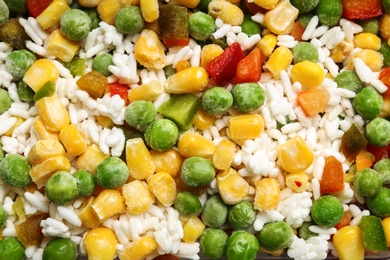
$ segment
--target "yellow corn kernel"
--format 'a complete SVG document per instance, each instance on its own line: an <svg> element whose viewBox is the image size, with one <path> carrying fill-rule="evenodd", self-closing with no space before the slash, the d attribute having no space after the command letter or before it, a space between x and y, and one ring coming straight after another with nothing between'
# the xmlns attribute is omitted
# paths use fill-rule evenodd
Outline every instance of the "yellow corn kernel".
<svg viewBox="0 0 390 260"><path fill-rule="evenodd" d="M7 136L12 136L14 130L24 122L25 122L25 119L20 117L16 117L16 121L14 125L6 132L2 135Z"/></svg>
<svg viewBox="0 0 390 260"><path fill-rule="evenodd" d="M150 153L152 157L154 163L156 167L156 172L165 172L169 174L174 178L177 177L180 171L183 160L183 158L181 154L177 151L173 149L170 149L166 151L161 151L151 150Z"/></svg>
<svg viewBox="0 0 390 260"><path fill-rule="evenodd" d="M153 238L149 236L145 236L125 246L125 248L120 252L119 257L120 260L141 260L146 259L149 254L156 250L158 245L154 238Z"/></svg>
<svg viewBox="0 0 390 260"><path fill-rule="evenodd" d="M370 49L377 51L380 48L381 44L381 39L376 35L372 33L360 33L356 35L355 34L353 41L354 46L355 48Z"/></svg>
<svg viewBox="0 0 390 260"><path fill-rule="evenodd" d="M162 93L164 89L162 85L159 81L155 80L152 80L147 83L131 89L128 93L128 98L130 102L132 102L138 100L142 100L151 101L155 99Z"/></svg>
<svg viewBox="0 0 390 260"><path fill-rule="evenodd" d="M126 143L126 161L130 172L130 176L135 179L141 180L142 179L146 179L152 175L155 171L156 167L154 164L153 159L149 151L144 142L141 138L135 138L129 139Z"/></svg>
<svg viewBox="0 0 390 260"><path fill-rule="evenodd" d="M196 128L201 130L205 130L209 128L214 124L215 118L214 116L207 114L201 107L197 112L195 116L195 119L193 124Z"/></svg>
<svg viewBox="0 0 390 260"><path fill-rule="evenodd" d="M342 43L337 44L334 48L330 50L330 58L331 58L335 61L333 62L339 63L343 62L350 54L354 47L353 43L345 41L340 42Z"/></svg>
<svg viewBox="0 0 390 260"><path fill-rule="evenodd" d="M59 141L59 134L57 133L48 131L45 126L41 118L38 115L34 121L33 126L34 131L37 136L38 139L41 140L55 140Z"/></svg>
<svg viewBox="0 0 390 260"><path fill-rule="evenodd" d="M277 43L277 36L271 33L267 33L269 34L264 35L261 40L257 43L257 47L261 50L262 54L266 57L269 57L272 53L275 48Z"/></svg>
<svg viewBox="0 0 390 260"><path fill-rule="evenodd" d="M299 14L299 10L292 5L289 0L281 0L276 6L276 7L266 13L264 17L264 22L266 26L272 33L278 34L289 34L291 31L295 20Z"/></svg>
<svg viewBox="0 0 390 260"><path fill-rule="evenodd" d="M269 10L275 8L276 4L280 1L278 0L253 0L254 3L263 8Z"/></svg>
<svg viewBox="0 0 390 260"><path fill-rule="evenodd" d="M179 153L185 157L189 157L196 156L206 158L210 158L214 152L215 151L215 147L214 143L210 140L199 134L191 131L186 131L188 132L183 133L180 137L177 145Z"/></svg>
<svg viewBox="0 0 390 260"><path fill-rule="evenodd" d="M278 146L277 151L279 159L284 170L290 173L302 172L308 168L312 163L314 159L314 155L310 148L306 143L303 138L299 136L294 137L283 144Z"/></svg>
<svg viewBox="0 0 390 260"><path fill-rule="evenodd" d="M197 93L205 89L208 85L209 77L207 71L202 67L192 67L187 69L186 69L174 74L168 78L166 83L164 87L167 92L173 94L193 93Z"/></svg>
<svg viewBox="0 0 390 260"><path fill-rule="evenodd" d="M91 205L95 197L91 196L89 196L83 203L79 209L77 210L77 214L81 220L84 226L85 226L89 228L94 228L99 226L100 225L100 221L96 213L92 208Z"/></svg>
<svg viewBox="0 0 390 260"><path fill-rule="evenodd" d="M274 78L279 79L281 70L286 70L290 65L293 59L293 56L290 50L290 49L287 48L283 46L276 48L267 61L264 66L264 69L268 71L272 74Z"/></svg>
<svg viewBox="0 0 390 260"><path fill-rule="evenodd" d="M241 22L242 24L244 18L244 14L242 10L237 6L229 2L222 0L214 0L209 3L208 8L208 13L215 19L219 18L220 19L226 24L231 24L229 25L236 26L241 25Z"/></svg>
<svg viewBox="0 0 390 260"><path fill-rule="evenodd" d="M115 17L118 10L123 7L123 6L120 0L102 0L97 7L97 10L99 14L99 17L105 22L111 25L114 25L115 21Z"/></svg>
<svg viewBox="0 0 390 260"><path fill-rule="evenodd" d="M65 126L70 124L70 120L68 112L65 107L60 101L57 95L54 95L49 97L45 97L41 99L36 102L40 117L46 128L47 129L52 132L58 132Z"/></svg>
<svg viewBox="0 0 390 260"><path fill-rule="evenodd" d="M170 174L163 172L157 172L157 173L153 175L147 179L148 187L149 189L155 197L160 203L166 207L168 207L172 205L173 204L176 197L177 192L176 187L176 183L172 176Z"/></svg>
<svg viewBox="0 0 390 260"><path fill-rule="evenodd" d="M176 67L175 67L177 72L179 72L183 70L191 67L191 65L189 61L187 60L179 60L176 65Z"/></svg>
<svg viewBox="0 0 390 260"><path fill-rule="evenodd" d="M155 201L155 199L153 195L148 188L148 185L143 181L138 180L134 180L122 186L122 193L125 199L126 207L127 211L133 214L140 214L146 212L149 208Z"/></svg>
<svg viewBox="0 0 390 260"><path fill-rule="evenodd" d="M65 11L69 10L70 8L67 3L66 0L55 0L37 17L36 18L37 22L41 25L42 29L45 30L49 28L58 24L62 15Z"/></svg>
<svg viewBox="0 0 390 260"><path fill-rule="evenodd" d="M215 168L219 170L225 170L229 169L233 161L236 149L236 144L233 142L229 140L225 139L218 143L216 147L215 151L212 156L212 163Z"/></svg>
<svg viewBox="0 0 390 260"><path fill-rule="evenodd" d="M383 14L380 20L379 31L380 29L381 37L384 38L386 40L390 39L390 15L388 14Z"/></svg>
<svg viewBox="0 0 390 260"><path fill-rule="evenodd" d="M97 117L96 115L96 119L99 124L104 128L110 128L114 126L114 122L113 121L110 117L102 115L98 115Z"/></svg>
<svg viewBox="0 0 390 260"><path fill-rule="evenodd" d="M390 217L386 217L382 219L382 224L384 229L386 240L387 246L390 247Z"/></svg>
<svg viewBox="0 0 390 260"><path fill-rule="evenodd" d="M178 3L188 8L195 8L200 2L200 0L177 0Z"/></svg>
<svg viewBox="0 0 390 260"><path fill-rule="evenodd" d="M116 190L109 189L105 189L97 196L91 204L92 209L93 209L98 217L99 221L102 222L106 220L116 214L123 213L125 210L125 206L124 199L120 192Z"/></svg>
<svg viewBox="0 0 390 260"><path fill-rule="evenodd" d="M42 187L46 185L46 183L51 176L58 171L65 171L69 172L71 168L71 165L69 161L66 157L60 155L58 156L50 157L41 163L36 165L31 168L30 173L32 180L38 187Z"/></svg>
<svg viewBox="0 0 390 260"><path fill-rule="evenodd" d="M276 208L280 201L280 186L278 181L272 178L264 178L262 179L261 179L255 183L255 187L256 191L254 201L254 208L260 211L264 211L271 210Z"/></svg>
<svg viewBox="0 0 390 260"><path fill-rule="evenodd" d="M78 156L82 154L86 149L87 147L87 143L84 137L74 124L70 124L61 129L59 136L60 139L66 150L69 155L74 156Z"/></svg>
<svg viewBox="0 0 390 260"><path fill-rule="evenodd" d="M380 114L377 116L380 117L385 118L390 117L390 95L385 94L381 96L383 97L383 103Z"/></svg>
<svg viewBox="0 0 390 260"><path fill-rule="evenodd" d="M150 23L156 21L159 17L159 5L158 0L140 0L140 6L142 15L145 21Z"/></svg>
<svg viewBox="0 0 390 260"><path fill-rule="evenodd" d="M244 115L230 116L228 120L228 136L235 141L239 141L253 139L260 136L264 129L264 121L262 117L258 114L242 114Z"/></svg>
<svg viewBox="0 0 390 260"><path fill-rule="evenodd" d="M137 61L148 69L154 69L158 70L162 69L165 65L166 60L166 56L164 50L165 48L161 42L157 33L151 30L144 29L140 34L135 43L134 48L134 54Z"/></svg>
<svg viewBox="0 0 390 260"><path fill-rule="evenodd" d="M94 174L98 165L105 159L109 157L109 154L105 154L101 151L97 145L93 144L89 146L88 146L83 154L80 155L77 159L77 165L79 169L83 169L93 174Z"/></svg>
<svg viewBox="0 0 390 260"><path fill-rule="evenodd" d="M206 226L197 216L193 216L184 224L183 229L183 236L182 240L186 243L192 243L196 242L198 238L199 238Z"/></svg>
<svg viewBox="0 0 390 260"><path fill-rule="evenodd" d="M80 45L80 43L75 41L70 40L63 35L60 31L60 29L56 29L58 30L55 30L50 34L47 49L48 53L56 57L65 62L69 62L71 61L78 50Z"/></svg>
<svg viewBox="0 0 390 260"><path fill-rule="evenodd" d="M65 152L64 148L61 144L61 143L56 140L38 140L31 148L29 152L27 157L30 164L34 166L52 157L59 156L65 156Z"/></svg>
<svg viewBox="0 0 390 260"><path fill-rule="evenodd" d="M248 195L250 186L248 182L242 177L238 173L235 169L231 168L227 170L222 171L217 174L217 185L219 193L221 197L226 204L233 205L238 203L244 200Z"/></svg>
<svg viewBox="0 0 390 260"><path fill-rule="evenodd" d="M376 51L368 49L363 49L354 54L350 59L347 66L349 70L353 70L354 68L353 59L358 58L362 59L365 64L374 72L378 72L382 69L383 65L383 55L380 53Z"/></svg>
<svg viewBox="0 0 390 260"><path fill-rule="evenodd" d="M115 233L111 229L103 227L97 227L88 231L84 239L83 240L83 244L88 256L88 260L98 260L115 259L116 252L116 248L118 243Z"/></svg>
<svg viewBox="0 0 390 260"><path fill-rule="evenodd" d="M59 72L57 68L52 61L45 59L39 59L32 64L26 72L23 78L23 81L36 92L47 82L50 81L56 81L59 77Z"/></svg>
<svg viewBox="0 0 390 260"><path fill-rule="evenodd" d="M121 0L121 4L124 6L132 5L139 6L140 4L140 0Z"/></svg>
<svg viewBox="0 0 390 260"><path fill-rule="evenodd" d="M351 259L358 260L363 260L365 255L365 251L363 241L361 228L357 226L345 226L336 231L333 237L333 242L337 253L340 260L347 260Z"/></svg>
<svg viewBox="0 0 390 260"><path fill-rule="evenodd" d="M293 65L293 66L291 70L291 78L294 83L298 82L302 84L302 89L304 90L310 88L316 88L321 85L325 77L325 75L324 71L322 67L316 63L309 61L303 61Z"/></svg>
<svg viewBox="0 0 390 260"><path fill-rule="evenodd" d="M307 183L308 181L308 177L306 173L301 172L299 173L288 173L286 177L286 186L291 188L292 189L296 192L302 192L306 190Z"/></svg>
<svg viewBox="0 0 390 260"><path fill-rule="evenodd" d="M78 2L81 6L86 7L97 7L100 3L103 0L78 0Z"/></svg>
<svg viewBox="0 0 390 260"><path fill-rule="evenodd" d="M220 45L214 44L209 44L202 47L200 58L200 66L204 68L206 68L207 64L212 60L223 53L224 50L223 49Z"/></svg>
<svg viewBox="0 0 390 260"><path fill-rule="evenodd" d="M239 4L240 2L240 0L226 0L229 2L233 4Z"/></svg>

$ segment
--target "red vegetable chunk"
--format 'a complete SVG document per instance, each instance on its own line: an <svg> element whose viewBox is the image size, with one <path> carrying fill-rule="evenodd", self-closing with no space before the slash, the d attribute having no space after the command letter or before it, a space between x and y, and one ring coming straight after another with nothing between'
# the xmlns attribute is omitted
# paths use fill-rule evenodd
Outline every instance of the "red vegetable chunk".
<svg viewBox="0 0 390 260"><path fill-rule="evenodd" d="M259 48L255 47L246 57L239 61L237 68L234 82L236 83L257 82L260 80L262 67L262 54Z"/></svg>
<svg viewBox="0 0 390 260"><path fill-rule="evenodd" d="M127 103L128 99L128 93L129 89L128 86L120 84L121 83L111 83L113 84L109 84L109 87L110 95L113 96L117 94L118 95Z"/></svg>
<svg viewBox="0 0 390 260"><path fill-rule="evenodd" d="M343 12L343 17L349 19L364 19L376 17L382 15L382 8L379 0L342 0Z"/></svg>
<svg viewBox="0 0 390 260"><path fill-rule="evenodd" d="M27 6L28 12L31 16L35 18L41 14L53 1L54 0L27 0Z"/></svg>

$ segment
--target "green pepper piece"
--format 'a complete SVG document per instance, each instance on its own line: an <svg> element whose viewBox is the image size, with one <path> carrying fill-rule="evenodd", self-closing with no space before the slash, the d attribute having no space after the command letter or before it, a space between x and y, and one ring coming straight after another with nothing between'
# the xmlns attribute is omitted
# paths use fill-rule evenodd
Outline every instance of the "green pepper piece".
<svg viewBox="0 0 390 260"><path fill-rule="evenodd" d="M186 130L190 128L195 118L195 116L201 104L201 100L197 96L193 94L176 94L178 95L173 95L165 102L158 108L158 112L164 117L169 119L176 123L180 131Z"/></svg>
<svg viewBox="0 0 390 260"><path fill-rule="evenodd" d="M371 215L369 216L363 216L361 220L360 227L362 230L362 234L363 242L365 249L371 250L374 251L387 251L386 239L383 227L380 218L376 216Z"/></svg>
<svg viewBox="0 0 390 260"><path fill-rule="evenodd" d="M69 62L66 62L62 64L69 70L73 77L79 76L83 76L86 68L87 67L85 59L76 57Z"/></svg>
<svg viewBox="0 0 390 260"><path fill-rule="evenodd" d="M56 88L55 83L54 81L48 81L35 93L34 97L34 101L37 101L41 99L42 98L52 96L55 92Z"/></svg>
<svg viewBox="0 0 390 260"><path fill-rule="evenodd" d="M187 8L183 6L173 5L165 5L160 7L160 16L159 21L162 39L163 42L168 48L176 46L184 46L188 45L189 41L189 28L188 26L189 22L189 18Z"/></svg>

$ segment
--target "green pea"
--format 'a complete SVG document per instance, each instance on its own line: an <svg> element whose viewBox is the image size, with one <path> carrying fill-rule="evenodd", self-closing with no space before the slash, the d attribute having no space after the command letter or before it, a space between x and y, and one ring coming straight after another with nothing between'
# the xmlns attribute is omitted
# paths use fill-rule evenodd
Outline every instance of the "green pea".
<svg viewBox="0 0 390 260"><path fill-rule="evenodd" d="M303 27L303 28L307 28L306 27L314 15L313 13L307 13L305 14L299 14L298 18L297 19L298 23L299 21L300 23Z"/></svg>
<svg viewBox="0 0 390 260"><path fill-rule="evenodd" d="M295 64L303 61L307 61L318 62L318 52L315 46L312 44L308 42L300 42L294 47L293 47L291 51L293 55L293 63Z"/></svg>
<svg viewBox="0 0 390 260"><path fill-rule="evenodd" d="M15 80L21 80L30 66L36 61L36 57L31 51L23 49L24 50L16 50L11 52L6 59L6 70L13 76Z"/></svg>
<svg viewBox="0 0 390 260"><path fill-rule="evenodd" d="M253 207L252 203L251 203L247 201L243 201L236 204L228 210L228 218L229 222L234 229L243 229L248 227L254 223L256 216L256 212Z"/></svg>
<svg viewBox="0 0 390 260"><path fill-rule="evenodd" d="M275 221L277 222L266 223L260 231L258 235L259 243L263 247L267 250L274 251L286 248L291 244L294 236L293 230L290 225L285 222L281 221Z"/></svg>
<svg viewBox="0 0 390 260"><path fill-rule="evenodd" d="M76 41L80 41L86 38L91 28L91 20L89 16L84 11L77 9L70 9L63 14L60 19L60 30L68 39Z"/></svg>
<svg viewBox="0 0 390 260"><path fill-rule="evenodd" d="M209 3L213 0L200 0L199 5L198 3L197 8L204 12L208 12L208 7Z"/></svg>
<svg viewBox="0 0 390 260"><path fill-rule="evenodd" d="M19 15L23 15L27 14L28 10L27 7L27 0L4 0L4 1L8 7L10 13L10 17L15 17Z"/></svg>
<svg viewBox="0 0 390 260"><path fill-rule="evenodd" d="M78 193L78 197L82 197L91 195L93 192L95 188L95 180L94 176L85 170L81 169L80 169L73 173L73 176L76 180L77 187Z"/></svg>
<svg viewBox="0 0 390 260"><path fill-rule="evenodd" d="M88 9L84 9L84 11L89 17L91 21L90 27L90 31L91 30L95 29L99 27L99 23L101 22L101 19L99 14L96 8L86 8Z"/></svg>
<svg viewBox="0 0 390 260"><path fill-rule="evenodd" d="M85 59L77 57L75 57L69 62L67 62L63 63L64 66L69 69L69 70L73 77L79 76L83 76L85 74L85 70L87 66ZM93 62L92 64L92 70L93 68Z"/></svg>
<svg viewBox="0 0 390 260"><path fill-rule="evenodd" d="M104 188L109 189L116 188L122 186L127 180L129 176L129 171L126 163L117 157L110 157L105 159L97 166L95 176L97 184Z"/></svg>
<svg viewBox="0 0 390 260"><path fill-rule="evenodd" d="M75 9L83 9L84 7L79 4L77 0L73 0L71 4L69 6L70 8Z"/></svg>
<svg viewBox="0 0 390 260"><path fill-rule="evenodd" d="M109 71L108 67L111 65L114 65L112 57L112 55L108 53L102 53L104 54L100 54L95 57L92 62L92 69L97 71L107 77L113 74Z"/></svg>
<svg viewBox="0 0 390 260"><path fill-rule="evenodd" d="M209 39L216 29L215 23L213 17L206 13L199 11L194 13L189 17L188 25L189 27L189 32L191 37L197 40L202 41Z"/></svg>
<svg viewBox="0 0 390 260"><path fill-rule="evenodd" d="M384 102L382 97L374 88L370 86L365 86L362 90L358 92L354 98L353 97L352 103L355 109L358 113L360 115L364 118L367 119L373 119L378 116L380 112Z"/></svg>
<svg viewBox="0 0 390 260"><path fill-rule="evenodd" d="M318 15L320 24L325 25L331 27L337 25L342 15L342 5L341 0L319 0L319 1L315 10L315 13Z"/></svg>
<svg viewBox="0 0 390 260"><path fill-rule="evenodd" d="M185 159L181 167L181 178L186 185L193 188L205 186L210 184L215 177L216 173L211 161L204 158L198 157L190 157Z"/></svg>
<svg viewBox="0 0 390 260"><path fill-rule="evenodd" d="M390 189L388 188L382 187L376 195L372 197L367 197L366 202L367 206L371 213L372 214L382 218L390 216Z"/></svg>
<svg viewBox="0 0 390 260"><path fill-rule="evenodd" d="M20 99L25 102L32 102L34 101L34 97L35 93L33 89L32 89L23 81L19 81L18 84L17 89L17 93ZM11 101L12 103L12 100Z"/></svg>
<svg viewBox="0 0 390 260"><path fill-rule="evenodd" d="M389 67L390 65L390 47L389 45L385 40L381 45L380 49L377 51L382 54L383 58L383 66L385 67Z"/></svg>
<svg viewBox="0 0 390 260"><path fill-rule="evenodd" d="M252 234L245 231L239 230L241 231L235 231L229 238L226 245L225 253L227 260L253 260L257 258L257 255L260 248L259 242L256 237Z"/></svg>
<svg viewBox="0 0 390 260"><path fill-rule="evenodd" d="M229 91L222 87L214 87L205 91L202 96L201 103L202 107L206 113L215 116L219 116L224 114L230 109L233 104L233 97L231 93Z"/></svg>
<svg viewBox="0 0 390 260"><path fill-rule="evenodd" d="M31 178L29 173L31 166L25 157L21 155L17 154L10 154L4 158L1 162L0 167L0 177L3 181L5 183L14 187L24 187L31 183Z"/></svg>
<svg viewBox="0 0 390 260"><path fill-rule="evenodd" d="M9 9L7 5L4 1L5 0L0 0L0 26L4 25L8 20L10 15Z"/></svg>
<svg viewBox="0 0 390 260"><path fill-rule="evenodd" d="M129 106L126 108L125 115L125 121L131 126L137 129L143 130L146 127L152 122L153 122L157 114L157 110L156 109L151 101L140 100L136 100L138 101L131 102Z"/></svg>
<svg viewBox="0 0 390 260"><path fill-rule="evenodd" d="M0 240L0 259L17 260L22 260L24 259L24 255L25 249L24 247L18 239L19 238L13 237L7 237Z"/></svg>
<svg viewBox="0 0 390 260"><path fill-rule="evenodd" d="M317 224L313 221L306 221L308 222L303 222L303 224L299 228L298 233L299 237L305 240L309 239L311 237L317 236L318 234L314 232L313 232L308 228L311 226Z"/></svg>
<svg viewBox="0 0 390 260"><path fill-rule="evenodd" d="M0 88L0 115L7 111L11 106L11 105L13 102L11 98L10 97L9 92L2 88Z"/></svg>
<svg viewBox="0 0 390 260"><path fill-rule="evenodd" d="M329 228L335 226L342 219L344 212L343 206L339 199L331 195L324 195L314 202L311 209L311 215L315 223L320 226L325 228Z"/></svg>
<svg viewBox="0 0 390 260"><path fill-rule="evenodd" d="M370 215L371 216L363 216L359 225L361 229L362 233L362 237L364 248L371 251L388 251L388 248L386 244L386 238L382 223L380 218L379 217Z"/></svg>
<svg viewBox="0 0 390 260"><path fill-rule="evenodd" d="M43 252L42 258L43 260L56 259L76 260L78 255L77 247L76 245L71 239L67 238L57 238L55 239L50 241L45 248Z"/></svg>
<svg viewBox="0 0 390 260"><path fill-rule="evenodd" d="M363 196L370 197L371 197L378 193L383 184L382 178L380 177L379 173L372 169L368 168L364 168L356 173L354 180L354 188L355 186L357 192Z"/></svg>
<svg viewBox="0 0 390 260"><path fill-rule="evenodd" d="M8 214L6 212L2 205L0 205L0 230L3 229L4 225L5 226Z"/></svg>
<svg viewBox="0 0 390 260"><path fill-rule="evenodd" d="M383 158L374 164L373 169L378 172L381 178L382 178L383 184L388 185L386 184L390 184L390 158Z"/></svg>
<svg viewBox="0 0 390 260"><path fill-rule="evenodd" d="M251 19L251 15L246 14L244 17L244 19L241 25L242 31L244 33L250 36L258 34L261 34L261 28L259 24L260 23L255 22Z"/></svg>
<svg viewBox="0 0 390 260"><path fill-rule="evenodd" d="M144 19L143 19L140 7L136 6L125 6L118 11L115 17L115 25L119 31L125 34L134 34L139 32L143 29L144 25Z"/></svg>
<svg viewBox="0 0 390 260"><path fill-rule="evenodd" d="M209 227L216 228L222 227L221 226L226 223L228 211L228 206L227 206L219 195L216 195L212 196L206 201L204 205L203 210L201 217L202 221Z"/></svg>
<svg viewBox="0 0 390 260"><path fill-rule="evenodd" d="M291 4L299 10L299 14L303 14L308 13L316 8L319 2L319 0L290 0Z"/></svg>
<svg viewBox="0 0 390 260"><path fill-rule="evenodd" d="M77 186L76 179L69 172L63 171L58 171L50 177L46 184L45 189L45 194L48 199L52 202L59 205L63 205L74 200L77 196Z"/></svg>
<svg viewBox="0 0 390 260"><path fill-rule="evenodd" d="M382 147L387 146L390 142L390 121L386 119L378 117L377 117L366 124L365 129L365 136L368 142L373 145L376 146Z"/></svg>
<svg viewBox="0 0 390 260"><path fill-rule="evenodd" d="M250 112L259 108L264 104L265 100L265 92L258 83L240 83L242 84L237 84L233 86L231 92L233 96L233 107L238 111L244 113Z"/></svg>
<svg viewBox="0 0 390 260"><path fill-rule="evenodd" d="M228 236L225 231L224 231L220 229L210 228L206 228L201 235L199 240L200 248L200 252L207 257L211 259L221 259L224 255L225 247L227 243L228 237Z"/></svg>
<svg viewBox="0 0 390 260"><path fill-rule="evenodd" d="M334 79L340 89L341 88L347 89L356 93L357 93L362 90L363 86L363 84L356 72L351 70L347 70L340 72Z"/></svg>
<svg viewBox="0 0 390 260"><path fill-rule="evenodd" d="M155 150L160 151L165 151L173 147L176 143L179 135L179 131L177 125L172 121L168 119L158 119L160 120L153 121L147 128L145 132L145 140L148 146Z"/></svg>
<svg viewBox="0 0 390 260"><path fill-rule="evenodd" d="M390 1L388 0L380 0L380 3L382 7L384 13L386 14L390 14Z"/></svg>
<svg viewBox="0 0 390 260"><path fill-rule="evenodd" d="M202 209L202 205L198 197L193 193L189 191L181 191L177 193L174 204L175 208L178 212L181 215L189 217L192 216L197 216L201 213Z"/></svg>
<svg viewBox="0 0 390 260"><path fill-rule="evenodd" d="M372 34L378 35L379 33L379 19L376 17L374 18L365 19L357 21L360 26L362 26L363 30L363 32L370 33L374 33Z"/></svg>

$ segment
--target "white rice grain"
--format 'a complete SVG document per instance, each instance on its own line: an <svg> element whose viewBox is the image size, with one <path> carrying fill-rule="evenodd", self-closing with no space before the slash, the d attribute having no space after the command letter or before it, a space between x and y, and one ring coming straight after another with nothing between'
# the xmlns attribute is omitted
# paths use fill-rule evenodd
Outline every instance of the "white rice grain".
<svg viewBox="0 0 390 260"><path fill-rule="evenodd" d="M68 221L68 222L77 227L80 227L82 224L82 222L75 212L75 211L72 206L71 209L63 206L59 206L58 205L57 210L60 216Z"/></svg>
<svg viewBox="0 0 390 260"><path fill-rule="evenodd" d="M369 84L371 82L374 80L375 76L370 68L366 65L362 59L358 58L354 58L353 61L353 65L354 63L355 70L359 77L361 81L362 81Z"/></svg>
<svg viewBox="0 0 390 260"><path fill-rule="evenodd" d="M374 78L370 83L370 85L374 87L379 93L383 93L387 91L388 89L388 87L380 80L376 78Z"/></svg>
<svg viewBox="0 0 390 260"><path fill-rule="evenodd" d="M313 196L314 200L316 200L321 197L320 188L320 184L318 179L314 178L313 178L311 182L311 184L313 191Z"/></svg>
<svg viewBox="0 0 390 260"><path fill-rule="evenodd" d="M311 36L315 30L318 24L319 20L318 16L313 16L307 25L304 32L302 36L302 40L306 41L310 39Z"/></svg>

